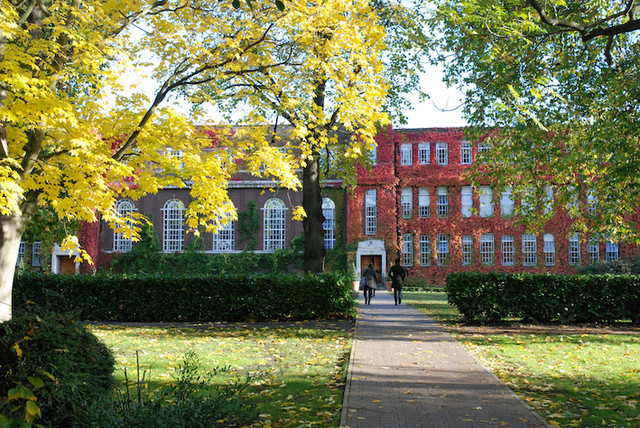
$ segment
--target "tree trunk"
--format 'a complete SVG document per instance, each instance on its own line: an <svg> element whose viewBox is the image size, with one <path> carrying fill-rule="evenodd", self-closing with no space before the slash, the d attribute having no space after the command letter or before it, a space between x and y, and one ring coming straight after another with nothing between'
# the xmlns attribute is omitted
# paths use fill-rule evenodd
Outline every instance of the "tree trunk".
<svg viewBox="0 0 640 428"><path fill-rule="evenodd" d="M22 235L25 229L21 226L22 222L18 214L4 216L0 216L0 322L11 320L12 314L12 290L17 258Z"/></svg>
<svg viewBox="0 0 640 428"><path fill-rule="evenodd" d="M324 271L324 259L325 255L324 242L324 231L323 227L324 217L322 213L322 202L319 165L317 153L314 153L312 159L308 159L306 165L303 170L303 200L302 204L307 216L303 219L304 239L304 268L306 272L316 273L320 273Z"/></svg>

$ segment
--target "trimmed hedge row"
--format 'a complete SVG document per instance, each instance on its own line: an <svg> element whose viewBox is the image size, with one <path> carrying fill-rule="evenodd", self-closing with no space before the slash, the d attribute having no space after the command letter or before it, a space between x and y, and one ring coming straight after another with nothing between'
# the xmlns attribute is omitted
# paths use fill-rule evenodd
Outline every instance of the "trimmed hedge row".
<svg viewBox="0 0 640 428"><path fill-rule="evenodd" d="M28 301L60 313L71 312L81 320L137 322L217 321L278 320L288 319L297 320L322 319L332 316L353 316L357 303L352 294L352 282L345 277L334 273L301 276L280 274L260 275L161 276L87 275L72 276L28 273L17 276L14 282L14 304L17 310Z"/></svg>
<svg viewBox="0 0 640 428"><path fill-rule="evenodd" d="M508 318L520 318L525 321L573 323L588 322L611 322L619 320L631 320L636 323L640 322L640 276L630 275L583 275L577 276L521 273L513 274L464 272L449 274L446 287L449 303L453 304L468 321L480 320L493 322Z"/></svg>

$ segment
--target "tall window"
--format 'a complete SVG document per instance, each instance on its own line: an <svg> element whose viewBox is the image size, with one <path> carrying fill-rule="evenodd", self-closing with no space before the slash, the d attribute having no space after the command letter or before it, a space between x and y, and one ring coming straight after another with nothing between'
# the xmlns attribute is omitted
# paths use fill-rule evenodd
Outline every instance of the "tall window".
<svg viewBox="0 0 640 428"><path fill-rule="evenodd" d="M185 207L181 200L173 199L166 202L163 209L163 214L164 218L163 225L163 251L168 252L183 251L184 234L183 221Z"/></svg>
<svg viewBox="0 0 640 428"><path fill-rule="evenodd" d="M324 249L334 249L336 240L335 235L335 203L329 198L323 198L322 209L323 214L324 218L323 226L324 232Z"/></svg>
<svg viewBox="0 0 640 428"><path fill-rule="evenodd" d="M419 143L418 148L418 156L419 164L424 165L429 164L430 162L430 143L426 143L422 142L424 143Z"/></svg>
<svg viewBox="0 0 640 428"><path fill-rule="evenodd" d="M401 145L401 165L406 165L404 166L412 165L412 144L408 143L405 143Z"/></svg>
<svg viewBox="0 0 640 428"><path fill-rule="evenodd" d="M471 143L464 141L461 144L461 158L460 163L463 165L468 165L472 164L472 148Z"/></svg>
<svg viewBox="0 0 640 428"><path fill-rule="evenodd" d="M570 266L579 266L581 263L581 252L579 234L574 234L569 237L568 256L569 260L568 261Z"/></svg>
<svg viewBox="0 0 640 428"><path fill-rule="evenodd" d="M436 160L439 166L440 165L448 165L448 144L446 143L436 143Z"/></svg>
<svg viewBox="0 0 640 428"><path fill-rule="evenodd" d="M501 195L501 215L504 217L509 217L513 215L514 209L514 204L512 192L512 187L507 185Z"/></svg>
<svg viewBox="0 0 640 428"><path fill-rule="evenodd" d="M413 197L411 188L403 188L401 192L401 196L402 218L411 218L413 214L412 205L412 199Z"/></svg>
<svg viewBox="0 0 640 428"><path fill-rule="evenodd" d="M426 187L419 187L419 217L424 218L430 217L430 200L429 189Z"/></svg>
<svg viewBox="0 0 640 428"><path fill-rule="evenodd" d="M533 189L528 188L523 191L521 202L521 214L524 218L524 216L530 216L534 214L535 204L532 202L535 202L534 198Z"/></svg>
<svg viewBox="0 0 640 428"><path fill-rule="evenodd" d="M473 198L472 195L472 186L462 186L461 191L461 210L463 217L471 217L472 213Z"/></svg>
<svg viewBox="0 0 640 428"><path fill-rule="evenodd" d="M420 235L420 262L421 266L431 266L431 244L429 235Z"/></svg>
<svg viewBox="0 0 640 428"><path fill-rule="evenodd" d="M554 236L551 234L545 234L544 237L544 249L543 247L544 252L545 266L555 266L555 245Z"/></svg>
<svg viewBox="0 0 640 428"><path fill-rule="evenodd" d="M494 234L482 234L480 242L480 249L481 263L485 265L494 265L495 253Z"/></svg>
<svg viewBox="0 0 640 428"><path fill-rule="evenodd" d="M16 260L16 266L20 266L20 264L24 262L26 250L26 242L22 241L21 241L19 245L19 249L18 256Z"/></svg>
<svg viewBox="0 0 640 428"><path fill-rule="evenodd" d="M594 193L590 188L588 191L587 189L587 210L589 214L595 214L596 212L597 198Z"/></svg>
<svg viewBox="0 0 640 428"><path fill-rule="evenodd" d="M617 242L607 241L606 244L606 260L607 262L611 262L615 261L619 259L619 255L618 244Z"/></svg>
<svg viewBox="0 0 640 428"><path fill-rule="evenodd" d="M377 218L376 195L376 189L370 189L365 192L365 235L375 235L377 232Z"/></svg>
<svg viewBox="0 0 640 428"><path fill-rule="evenodd" d="M213 236L213 245L212 250L216 252L222 252L233 251L235 248L235 225L233 220L228 219L226 224L220 225L220 229Z"/></svg>
<svg viewBox="0 0 640 428"><path fill-rule="evenodd" d="M462 235L462 265L467 266L472 263L473 245L472 235Z"/></svg>
<svg viewBox="0 0 640 428"><path fill-rule="evenodd" d="M286 208L284 202L277 198L273 198L266 201L263 209L264 221L264 239L263 248L267 251L272 251L285 248L286 230Z"/></svg>
<svg viewBox="0 0 640 428"><path fill-rule="evenodd" d="M38 241L33 243L32 254L32 266L41 266L42 264L41 249L41 241Z"/></svg>
<svg viewBox="0 0 640 428"><path fill-rule="evenodd" d="M413 237L410 233L408 234L403 234L402 257L402 266L413 266Z"/></svg>
<svg viewBox="0 0 640 428"><path fill-rule="evenodd" d="M122 228L133 229L132 215L135 208L132 202L128 200L120 200L116 206L116 213L119 218L123 218L127 221ZM131 236L127 237L126 238L122 232L116 232L114 235L114 241L113 250L116 251L126 252L132 250L132 240Z"/></svg>
<svg viewBox="0 0 640 428"><path fill-rule="evenodd" d="M545 186L544 205L544 214L547 215L551 214L553 209L554 196L554 192L552 187L550 186Z"/></svg>
<svg viewBox="0 0 640 428"><path fill-rule="evenodd" d="M600 259L599 238L597 234L593 234L589 236L587 249L589 262L591 264L600 263Z"/></svg>
<svg viewBox="0 0 640 428"><path fill-rule="evenodd" d="M377 147L378 149L377 143L369 152L369 159L372 165L377 165L378 161L378 156Z"/></svg>
<svg viewBox="0 0 640 428"><path fill-rule="evenodd" d="M513 235L502 235L501 242L502 264L504 266L513 266L515 263L515 250L514 239Z"/></svg>
<svg viewBox="0 0 640 428"><path fill-rule="evenodd" d="M537 265L537 240L535 235L525 234L522 237L523 266L533 266Z"/></svg>
<svg viewBox="0 0 640 428"><path fill-rule="evenodd" d="M437 187L438 197L437 203L438 215L441 217L446 217L448 214L449 204L447 187L441 186Z"/></svg>
<svg viewBox="0 0 640 428"><path fill-rule="evenodd" d="M481 186L479 190L479 196L480 206L479 213L481 217L492 217L494 208L492 200L493 196L492 193L492 189L488 186Z"/></svg>
<svg viewBox="0 0 640 428"><path fill-rule="evenodd" d="M445 266L449 264L449 234L437 234L437 264L440 266Z"/></svg>

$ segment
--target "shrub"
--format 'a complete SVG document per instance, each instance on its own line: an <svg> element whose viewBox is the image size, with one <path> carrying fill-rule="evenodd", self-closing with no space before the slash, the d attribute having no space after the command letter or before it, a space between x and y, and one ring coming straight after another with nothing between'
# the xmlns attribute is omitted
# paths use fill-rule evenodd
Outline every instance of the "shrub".
<svg viewBox="0 0 640 428"><path fill-rule="evenodd" d="M44 379L42 387L37 390L37 403L41 410L43 425L53 427L66 427L82 425L77 413L91 403L110 395L113 385L112 374L115 362L109 350L92 334L81 325L66 316L33 310L28 313L17 313L12 320L0 324L0 396L6 397L9 390L19 385L30 386L34 378ZM1 401L0 413L11 414L13 405ZM48 377L54 378L49 382Z"/></svg>

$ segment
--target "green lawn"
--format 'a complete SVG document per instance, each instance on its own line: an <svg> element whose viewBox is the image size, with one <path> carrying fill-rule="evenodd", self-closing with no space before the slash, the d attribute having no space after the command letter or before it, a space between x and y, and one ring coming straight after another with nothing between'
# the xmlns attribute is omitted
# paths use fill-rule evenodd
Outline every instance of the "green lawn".
<svg viewBox="0 0 640 428"><path fill-rule="evenodd" d="M593 328L550 326L496 326L492 327L466 326L459 323L460 317L456 310L447 304L445 293L405 292L402 301L410 304L443 323L458 340L552 425L566 427L640 427L640 331L632 328Z"/></svg>
<svg viewBox="0 0 640 428"><path fill-rule="evenodd" d="M338 427L348 358L351 344L352 324L346 321L328 324L308 325L300 324L285 328L274 327L237 327L217 326L197 328L161 327L130 327L91 325L91 329L113 352L117 363L116 374L119 381L124 381L124 367L130 380L136 377L136 352L138 350L140 369L147 371L146 375L154 383L171 381L171 373L187 351L195 351L203 369L208 370L218 367L230 367L216 376L217 383L230 382L251 375L256 376L246 399L253 400L259 406L260 418L254 426L295 427L312 425Z"/></svg>

